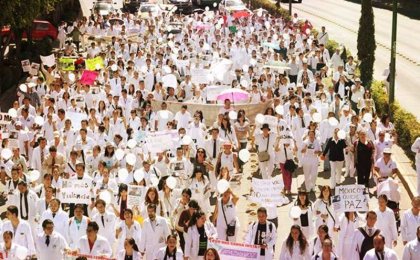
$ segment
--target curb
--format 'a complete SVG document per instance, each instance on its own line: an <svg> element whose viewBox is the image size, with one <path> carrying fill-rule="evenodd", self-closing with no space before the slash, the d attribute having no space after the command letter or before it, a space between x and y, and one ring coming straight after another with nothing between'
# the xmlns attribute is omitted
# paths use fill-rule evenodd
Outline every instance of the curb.
<svg viewBox="0 0 420 260"><path fill-rule="evenodd" d="M411 199L415 196L417 196L417 174L413 167L412 166L413 162L408 158L400 146L394 145L392 149L393 153L393 159L396 163L399 171L398 173L398 177L406 190Z"/></svg>

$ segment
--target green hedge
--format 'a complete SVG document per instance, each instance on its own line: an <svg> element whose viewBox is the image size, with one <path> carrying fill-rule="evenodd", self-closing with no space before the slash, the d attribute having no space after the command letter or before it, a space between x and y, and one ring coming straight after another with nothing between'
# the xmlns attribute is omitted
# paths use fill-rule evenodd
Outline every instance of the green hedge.
<svg viewBox="0 0 420 260"><path fill-rule="evenodd" d="M406 153L408 157L412 160L414 160L414 155L411 151L411 145L415 142L416 138L420 136L420 123L414 115L410 113L400 106L399 102L395 102L392 106L389 105L388 100L388 96L385 90L384 84L379 81L374 81L371 87L372 96L375 102L377 113L380 116L384 114L391 114L393 123L398 134L398 144Z"/></svg>

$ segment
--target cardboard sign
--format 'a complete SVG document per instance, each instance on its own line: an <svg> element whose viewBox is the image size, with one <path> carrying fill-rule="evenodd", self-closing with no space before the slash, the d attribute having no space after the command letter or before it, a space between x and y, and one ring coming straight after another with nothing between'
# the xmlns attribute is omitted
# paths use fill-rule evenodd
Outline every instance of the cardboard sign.
<svg viewBox="0 0 420 260"><path fill-rule="evenodd" d="M39 70L40 66L40 64L36 63L32 63L31 66L31 68L29 72L30 74L35 76L38 75Z"/></svg>
<svg viewBox="0 0 420 260"><path fill-rule="evenodd" d="M231 88L230 86L222 85L219 85L215 86L210 86L206 87L205 92L206 90L207 97L207 101L215 101L217 100L217 96L223 91Z"/></svg>
<svg viewBox="0 0 420 260"><path fill-rule="evenodd" d="M53 67L56 63L54 54L52 54L48 56L42 56L40 55L41 60L44 66L45 65L49 67Z"/></svg>
<svg viewBox="0 0 420 260"><path fill-rule="evenodd" d="M7 114L9 113L4 113L0 112L0 124L10 124L13 118L9 115Z"/></svg>
<svg viewBox="0 0 420 260"><path fill-rule="evenodd" d="M135 206L137 206L140 210L140 205L142 205L144 200L145 195L145 191L143 186L132 185L128 185L127 205L127 207L131 209Z"/></svg>
<svg viewBox="0 0 420 260"><path fill-rule="evenodd" d="M72 58L60 58L59 61L59 68L64 71L74 71L75 69L74 61L75 63L76 59Z"/></svg>
<svg viewBox="0 0 420 260"><path fill-rule="evenodd" d="M104 67L104 62L102 58L102 57L99 56L92 59L87 59L86 62L86 69L89 70L93 71L99 69L103 69Z"/></svg>
<svg viewBox="0 0 420 260"><path fill-rule="evenodd" d="M365 192L366 188L362 185L340 185L335 188L335 195L333 199L334 210L337 212L359 212L368 211L368 196Z"/></svg>
<svg viewBox="0 0 420 260"><path fill-rule="evenodd" d="M66 111L66 117L70 119L72 123L72 127L77 130L79 130L81 127L81 122L82 120L87 119L87 115L83 113L79 113L73 112L68 111L67 113Z"/></svg>
<svg viewBox="0 0 420 260"><path fill-rule="evenodd" d="M28 59L24 60L21 61L22 67L23 72L30 72L31 69L30 60Z"/></svg>
<svg viewBox="0 0 420 260"><path fill-rule="evenodd" d="M85 180L69 179L63 179L63 185L60 192L62 197L62 203L74 203L89 204L90 202L90 189L92 185L92 184Z"/></svg>
<svg viewBox="0 0 420 260"><path fill-rule="evenodd" d="M162 152L166 150L170 150L172 149L174 145L173 144L172 137L169 133L164 135L152 136L148 136L146 139L146 143L148 151L152 153L158 153Z"/></svg>
<svg viewBox="0 0 420 260"><path fill-rule="evenodd" d="M178 83L175 75L171 74L169 74L162 77L163 87L171 87L175 89L177 88Z"/></svg>
<svg viewBox="0 0 420 260"><path fill-rule="evenodd" d="M191 82L194 84L208 84L210 81L209 74L210 76L210 70L206 69L198 69L194 68L196 69L191 69Z"/></svg>
<svg viewBox="0 0 420 260"><path fill-rule="evenodd" d="M80 83L86 85L93 85L98 75L99 74L95 71L84 70L82 76L80 80Z"/></svg>
<svg viewBox="0 0 420 260"><path fill-rule="evenodd" d="M283 180L278 175L273 178L269 179L262 179L252 178L252 188L250 198L251 201L262 204L262 205L269 204L282 205L289 200L280 193L284 186Z"/></svg>

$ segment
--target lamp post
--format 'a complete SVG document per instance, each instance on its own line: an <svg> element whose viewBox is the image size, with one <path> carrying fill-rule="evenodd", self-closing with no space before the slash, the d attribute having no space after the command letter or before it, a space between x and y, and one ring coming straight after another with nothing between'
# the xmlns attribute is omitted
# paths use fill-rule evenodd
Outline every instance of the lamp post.
<svg viewBox="0 0 420 260"><path fill-rule="evenodd" d="M292 1L294 0L289 0L289 15L292 16Z"/></svg>
<svg viewBox="0 0 420 260"><path fill-rule="evenodd" d="M389 103L390 105L394 103L395 97L395 85L396 65L396 48L397 28L397 9L398 5L397 0L393 0L393 11L392 26L391 53L390 74L390 80L389 85L390 83L389 99Z"/></svg>

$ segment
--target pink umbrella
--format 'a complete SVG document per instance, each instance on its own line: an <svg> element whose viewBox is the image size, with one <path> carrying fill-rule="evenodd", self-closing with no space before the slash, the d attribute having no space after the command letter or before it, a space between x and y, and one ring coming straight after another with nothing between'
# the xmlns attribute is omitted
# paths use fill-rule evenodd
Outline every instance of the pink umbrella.
<svg viewBox="0 0 420 260"><path fill-rule="evenodd" d="M217 100L219 100L223 101L227 99L228 99L234 103L240 101L249 99L249 93L243 90L235 88L231 88L223 91L217 96Z"/></svg>

